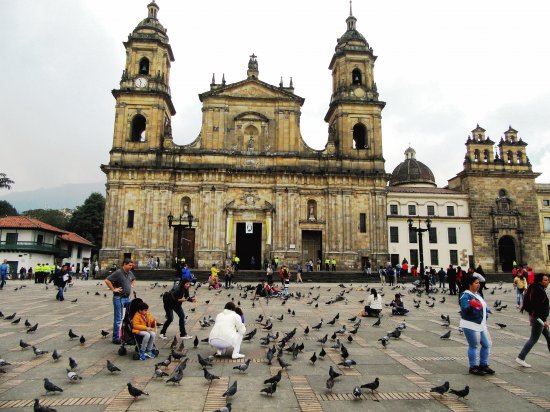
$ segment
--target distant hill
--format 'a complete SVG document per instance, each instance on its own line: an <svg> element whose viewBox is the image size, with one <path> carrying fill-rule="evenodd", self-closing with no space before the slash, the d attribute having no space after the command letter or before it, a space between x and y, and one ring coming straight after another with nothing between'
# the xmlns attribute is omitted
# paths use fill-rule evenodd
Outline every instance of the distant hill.
<svg viewBox="0 0 550 412"><path fill-rule="evenodd" d="M85 199L93 192L97 192L105 196L105 182L95 182L93 183L69 184L47 188L43 188L31 191L26 191L16 192L5 190L0 191L0 200L6 200L15 207L18 213L32 209L57 209L68 208L72 209L84 203Z"/></svg>

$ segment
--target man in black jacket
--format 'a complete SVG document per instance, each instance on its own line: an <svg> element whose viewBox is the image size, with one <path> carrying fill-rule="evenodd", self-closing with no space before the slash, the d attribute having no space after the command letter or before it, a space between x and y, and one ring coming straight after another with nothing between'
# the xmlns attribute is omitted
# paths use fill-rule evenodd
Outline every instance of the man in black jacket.
<svg viewBox="0 0 550 412"><path fill-rule="evenodd" d="M521 311L527 310L530 316L531 328L531 334L529 339L526 343L516 359L517 363L524 367L528 368L532 366L524 361L526 356L539 339L541 334L546 338L548 349L550 352L550 339L548 318L549 314L549 299L545 291L549 282L548 276L541 274L535 274L535 283L528 288L524 300L524 306Z"/></svg>

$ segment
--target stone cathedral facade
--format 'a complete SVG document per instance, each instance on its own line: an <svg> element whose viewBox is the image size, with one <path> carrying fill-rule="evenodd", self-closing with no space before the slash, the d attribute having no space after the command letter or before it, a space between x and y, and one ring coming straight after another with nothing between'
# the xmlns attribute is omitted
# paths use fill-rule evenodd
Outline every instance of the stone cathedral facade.
<svg viewBox="0 0 550 412"><path fill-rule="evenodd" d="M376 58L372 49L356 27L356 19L352 14L346 19L347 30L338 40L329 66L333 79L329 105L325 119L328 124L328 139L324 150L314 150L305 143L300 132L300 114L304 99L294 93L293 85L272 85L261 80L258 58L253 54L243 69L243 80L233 83L211 81L210 89L199 95L202 105L202 126L198 137L189 145L175 145L172 138L171 118L176 112L171 99L169 79L174 56L166 31L158 19L159 6L154 1L148 5L148 16L137 25L124 44L127 58L119 88L112 92L117 102L113 141L109 163L101 167L107 177L105 228L100 260L103 268L129 255L143 266L151 256L160 257L163 266L183 257L195 267L205 268L238 255L244 268L259 268L265 259L278 258L288 264L327 258L336 259L338 268L360 268L367 257L375 264L387 262L386 193L387 178L382 150L381 113L385 103L379 100L373 71Z"/></svg>
<svg viewBox="0 0 550 412"><path fill-rule="evenodd" d="M420 172L411 158L396 168L400 176L386 174L383 154L381 116L385 103L380 100L374 76L375 54L356 26L357 20L350 11L346 30L338 40L329 65L333 81L326 116L328 135L324 150L315 150L306 144L299 129L303 98L296 94L292 83L273 85L261 80L259 59L252 53L246 66L243 61L243 80L233 83L211 81L210 88L198 96L202 105L202 126L197 138L188 145L174 144L170 120L176 113L170 90L170 71L175 58L165 29L158 19L159 6L153 1L147 6L148 14L124 41L127 62L118 88L112 91L116 104L113 140L109 162L101 167L107 178L104 233L100 261L103 269L129 256L143 268L151 257L159 257L164 268L183 258L194 268L207 268L239 255L242 269L259 269L264 261L276 258L293 267L299 262L336 259L338 269L361 269L368 258L375 268L388 262L414 261L419 251L416 237L407 236L409 218L418 223L429 217L434 222L424 261L425 265L482 264L487 271L508 271L512 262L531 264L537 271L550 269L550 199L548 185L534 184L538 174L531 169L525 143L511 127L497 145L478 126L467 139L463 169L440 190L433 179L417 188Z"/></svg>

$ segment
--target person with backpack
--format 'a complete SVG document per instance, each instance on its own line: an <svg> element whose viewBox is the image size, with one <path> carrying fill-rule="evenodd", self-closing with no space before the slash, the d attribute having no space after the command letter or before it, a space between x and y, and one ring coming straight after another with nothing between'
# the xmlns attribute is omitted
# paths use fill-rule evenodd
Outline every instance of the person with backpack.
<svg viewBox="0 0 550 412"><path fill-rule="evenodd" d="M541 334L545 337L548 349L550 352L550 340L548 316L549 316L549 299L546 293L546 289L549 283L549 279L547 275L541 274L535 274L535 284L529 286L525 294L522 307L521 312L528 311L531 327L531 334L515 361L520 365L526 368L532 367L524 360L532 348L537 342Z"/></svg>
<svg viewBox="0 0 550 412"><path fill-rule="evenodd" d="M179 318L180 339L190 339L194 337L187 334L185 324L185 314L182 307L182 303L185 301L190 302L196 302L195 296L190 297L189 293L189 289L191 285L189 279L183 279L175 285L171 291L164 293L162 297L164 309L166 314L166 320L162 327L160 334L160 339L166 339L166 332L174 318L173 313L175 312Z"/></svg>

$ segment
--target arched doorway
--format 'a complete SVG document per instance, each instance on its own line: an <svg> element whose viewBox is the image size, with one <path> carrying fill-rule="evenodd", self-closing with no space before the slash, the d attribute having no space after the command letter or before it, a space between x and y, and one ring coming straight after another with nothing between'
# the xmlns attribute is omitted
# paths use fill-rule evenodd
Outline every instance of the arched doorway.
<svg viewBox="0 0 550 412"><path fill-rule="evenodd" d="M499 254L501 267L503 272L511 272L513 265L513 263L516 259L516 251L514 239L510 236L504 236L499 239L498 245L499 249Z"/></svg>

